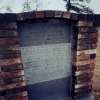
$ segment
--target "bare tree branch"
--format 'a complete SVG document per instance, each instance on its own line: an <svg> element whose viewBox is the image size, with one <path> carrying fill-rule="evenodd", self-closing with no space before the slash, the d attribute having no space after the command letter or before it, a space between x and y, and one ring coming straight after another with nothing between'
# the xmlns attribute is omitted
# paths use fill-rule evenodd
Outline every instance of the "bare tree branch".
<svg viewBox="0 0 100 100"><path fill-rule="evenodd" d="M68 11L71 10L72 10L78 13L86 13L93 14L93 10L86 6L78 3L71 3L71 0L63 0L67 2L66 7ZM85 2L89 3L91 0L79 0L79 2Z"/></svg>

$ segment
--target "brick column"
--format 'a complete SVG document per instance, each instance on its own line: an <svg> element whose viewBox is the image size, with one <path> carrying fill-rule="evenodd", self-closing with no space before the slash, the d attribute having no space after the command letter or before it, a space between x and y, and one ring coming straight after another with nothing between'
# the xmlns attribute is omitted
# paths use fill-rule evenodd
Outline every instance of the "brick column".
<svg viewBox="0 0 100 100"><path fill-rule="evenodd" d="M73 49L74 49L73 66L73 76L74 88L73 86L74 91L74 95L73 95L75 99L76 100L79 98L80 98L90 95L92 92L92 80L94 71L95 63L96 54L96 50L97 44L96 46L97 41L97 37L96 28L94 27L92 22L89 22L79 21L75 29L74 39L72 40L74 40L74 44Z"/></svg>
<svg viewBox="0 0 100 100"><path fill-rule="evenodd" d="M0 100L28 100L26 89L25 79L24 74L23 66L21 60L21 56L19 47L19 43L17 29L16 23L2 23L4 24L0 24Z"/></svg>

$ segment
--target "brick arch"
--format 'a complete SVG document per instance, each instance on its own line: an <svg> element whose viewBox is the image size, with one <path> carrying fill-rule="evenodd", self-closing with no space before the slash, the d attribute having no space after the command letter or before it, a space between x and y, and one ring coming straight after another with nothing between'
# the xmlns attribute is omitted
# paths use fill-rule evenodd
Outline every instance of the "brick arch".
<svg viewBox="0 0 100 100"><path fill-rule="evenodd" d="M80 17L76 14L71 13L67 12L55 11L33 11L35 12L30 12L15 14L1 14L0 17L0 21L2 21L2 23L0 25L0 46L1 50L3 47L3 52L5 52L0 54L2 55L0 59L1 63L0 64L0 68L2 67L0 74L1 81L6 79L6 78L14 75L15 76L21 74L23 74L16 82L18 84L13 84L11 81L10 85L6 84L5 86L3 82L4 88L0 84L0 95L1 93L0 99L3 100L7 99L7 98L11 97L11 99L15 99L20 100L28 100L26 87L25 89L26 83L24 79L21 84L17 81L24 78L22 76L24 75L22 65L20 66L19 67L19 62L22 63L21 61L20 52L14 51L12 50L18 50L20 44L17 45L17 47L16 47L16 43L18 43L18 38L17 25L17 21L23 21L35 19L55 18L65 19L70 20L74 22L74 26L73 43L73 48L72 46L73 54L72 64L73 72L73 86L72 95L74 99L80 98L86 96L87 94L91 94L92 88L92 82L93 72L95 65L96 49L96 45L97 41L96 42L97 36L95 36L96 32L95 27L94 29L93 23L92 21L86 22L88 21L81 21L77 18ZM14 93L14 95L11 94L16 92L17 95L21 89L22 90L22 94L21 92L17 97ZM12 44L16 48L11 48ZM17 73L13 73L13 70L17 71L15 72ZM16 68L21 68L20 71ZM15 80L14 76L12 79ZM19 84L20 88L17 87ZM20 85L24 85L24 89L23 86ZM5 93L6 91L6 95L4 95ZM17 65L14 64L17 63ZM11 68L14 67L14 69ZM15 58L17 57L18 59ZM12 42L13 40L13 44ZM9 54L10 52L10 56Z"/></svg>

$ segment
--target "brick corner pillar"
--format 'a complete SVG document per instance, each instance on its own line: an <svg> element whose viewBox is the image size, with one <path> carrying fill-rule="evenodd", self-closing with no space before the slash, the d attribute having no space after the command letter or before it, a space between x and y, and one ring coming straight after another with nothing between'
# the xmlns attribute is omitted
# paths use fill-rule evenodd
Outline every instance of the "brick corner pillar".
<svg viewBox="0 0 100 100"><path fill-rule="evenodd" d="M75 100L79 100L78 99L86 97L92 95L92 89L93 77L95 65L96 52L97 42L97 33L96 29L93 25L93 22L79 21L78 22L75 28L74 37L73 54L74 52L73 61L73 84L74 82L73 89L74 91L73 96Z"/></svg>
<svg viewBox="0 0 100 100"><path fill-rule="evenodd" d="M0 100L28 100L26 88L24 73L23 66L21 60L21 56L19 46L20 48L19 43L19 42L17 30L17 26L15 22L11 22L7 23L8 22L4 23L0 23Z"/></svg>

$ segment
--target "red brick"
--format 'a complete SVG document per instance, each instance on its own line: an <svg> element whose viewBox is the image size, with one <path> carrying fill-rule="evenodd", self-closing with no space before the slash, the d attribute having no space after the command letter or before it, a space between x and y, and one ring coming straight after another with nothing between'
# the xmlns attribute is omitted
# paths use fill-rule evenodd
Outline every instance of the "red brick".
<svg viewBox="0 0 100 100"><path fill-rule="evenodd" d="M60 18L61 18L63 13L60 11L55 11L55 17Z"/></svg>
<svg viewBox="0 0 100 100"><path fill-rule="evenodd" d="M89 54L81 53L80 55L76 56L76 61L82 61L89 60L90 59L90 55Z"/></svg>
<svg viewBox="0 0 100 100"><path fill-rule="evenodd" d="M17 26L15 22L11 23L4 23L0 24L0 30L16 30L17 28Z"/></svg>
<svg viewBox="0 0 100 100"><path fill-rule="evenodd" d="M12 78L24 75L24 70L15 70L17 71L9 72L0 72L0 78L8 78L6 77L11 78Z"/></svg>
<svg viewBox="0 0 100 100"><path fill-rule="evenodd" d="M7 66L14 64L20 64L21 63L21 59L19 58L15 58L11 59L6 59L0 60L0 66L6 66L9 65Z"/></svg>
<svg viewBox="0 0 100 100"><path fill-rule="evenodd" d="M63 14L63 18L65 18L70 19L71 17L71 13L69 12L64 12Z"/></svg>
<svg viewBox="0 0 100 100"><path fill-rule="evenodd" d="M0 86L0 91L2 91L15 88L26 86L25 82L20 82L18 83L13 83L8 85Z"/></svg>
<svg viewBox="0 0 100 100"><path fill-rule="evenodd" d="M42 11L37 11L36 14L36 18L44 18L44 12Z"/></svg>
<svg viewBox="0 0 100 100"><path fill-rule="evenodd" d="M12 46L10 45L13 45L19 44L18 38L0 38L0 46L8 45Z"/></svg>
<svg viewBox="0 0 100 100"><path fill-rule="evenodd" d="M78 24L78 26L93 26L93 22L91 22L79 21Z"/></svg>
<svg viewBox="0 0 100 100"><path fill-rule="evenodd" d="M54 11L45 11L44 14L45 12L45 17L49 18L53 18L55 15Z"/></svg>

